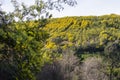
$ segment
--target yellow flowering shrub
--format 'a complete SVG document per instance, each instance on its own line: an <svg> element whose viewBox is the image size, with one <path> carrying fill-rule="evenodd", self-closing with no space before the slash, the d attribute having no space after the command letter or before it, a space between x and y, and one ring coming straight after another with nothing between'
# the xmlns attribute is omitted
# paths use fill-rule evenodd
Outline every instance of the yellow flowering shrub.
<svg viewBox="0 0 120 80"><path fill-rule="evenodd" d="M55 43L53 42L49 42L46 44L46 48L51 49L53 49L57 47Z"/></svg>
<svg viewBox="0 0 120 80"><path fill-rule="evenodd" d="M108 40L109 36L108 32L107 31L103 31L101 32L100 33L99 37L100 41L100 45L103 45L106 40Z"/></svg>

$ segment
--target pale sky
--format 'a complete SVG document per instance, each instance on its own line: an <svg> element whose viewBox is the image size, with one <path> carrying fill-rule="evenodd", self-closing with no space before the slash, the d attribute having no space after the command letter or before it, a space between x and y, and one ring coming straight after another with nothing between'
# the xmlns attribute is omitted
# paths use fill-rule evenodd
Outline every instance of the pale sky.
<svg viewBox="0 0 120 80"><path fill-rule="evenodd" d="M63 11L59 12L55 10L51 11L51 12L53 15L53 17L57 17L72 16L84 16L95 15L99 16L97 15L113 14L112 13L116 14L120 14L120 0L77 0L77 4L78 3L76 6L72 7L65 6L65 9ZM7 11L11 11L12 9L12 8L9 1L11 0L1 0L0 1L2 1L3 5L3 6L2 8ZM33 3L32 1L34 0L18 0L21 1L25 1L28 5Z"/></svg>

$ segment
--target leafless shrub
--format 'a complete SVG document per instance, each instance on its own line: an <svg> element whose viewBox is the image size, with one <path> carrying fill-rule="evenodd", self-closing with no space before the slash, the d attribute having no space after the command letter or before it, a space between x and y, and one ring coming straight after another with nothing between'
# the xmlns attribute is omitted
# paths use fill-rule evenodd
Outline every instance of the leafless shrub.
<svg viewBox="0 0 120 80"><path fill-rule="evenodd" d="M79 74L80 71L79 64L80 66L79 62L80 62L77 56L75 56L73 51L66 50L66 53L65 51L61 60L59 60L59 63L61 67L60 68L60 72L62 75L64 80L79 80L80 72Z"/></svg>
<svg viewBox="0 0 120 80"><path fill-rule="evenodd" d="M61 59L59 60L52 61L54 62L51 64L46 64L43 68L39 75L37 76L38 80L79 80L79 74L80 76L79 70L80 72L79 68L80 70L79 65L79 60L74 54L72 51L66 51L63 55Z"/></svg>
<svg viewBox="0 0 120 80"><path fill-rule="evenodd" d="M102 63L102 59L100 58L94 57L90 57L86 59L83 63L81 68L82 72L82 80L108 80L108 78L106 74L105 75L105 70L103 64Z"/></svg>

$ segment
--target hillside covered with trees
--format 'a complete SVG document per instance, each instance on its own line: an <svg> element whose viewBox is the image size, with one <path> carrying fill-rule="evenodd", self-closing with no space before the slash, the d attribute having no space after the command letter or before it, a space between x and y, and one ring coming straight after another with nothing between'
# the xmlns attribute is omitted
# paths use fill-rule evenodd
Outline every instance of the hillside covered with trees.
<svg viewBox="0 0 120 80"><path fill-rule="evenodd" d="M90 72L92 71L91 66L98 69L100 68L101 69L101 63L103 68L104 65L104 69L102 69L103 70L106 70L105 72L103 71L103 74L101 73L99 73L98 71L98 75L95 75L97 71L95 73L93 69L93 74L88 71L88 79L86 78L85 80L91 80L90 78L94 79L92 80L96 80L95 78L97 77L97 80L110 80L120 79L120 52L119 54L120 48L120 15L112 14L111 15L95 16L91 16L69 17L57 18L48 20L47 24L45 26L43 29L49 33L49 37L46 41L46 45L45 45L44 49L48 51L48 52L60 54L63 53L63 54L66 53L66 50L73 51L74 54L78 56L82 65L85 63L86 65L85 67L91 70L90 71ZM99 59L99 58L103 60L99 64L99 60L98 60L96 60L96 57ZM86 76L84 73L84 77L86 77L87 75L87 70L86 72ZM102 75L104 74L104 78L99 75L102 74ZM106 79L105 78L105 76L110 77ZM93 59L91 58L95 58L95 59ZM85 61L88 60L88 62ZM83 70L82 68L81 72ZM92 62L91 59L93 60ZM90 77L89 75L90 74Z"/></svg>
<svg viewBox="0 0 120 80"><path fill-rule="evenodd" d="M70 48L80 50L78 49L83 49L77 52L78 53L82 52L82 51L86 52L86 51L94 53L95 52L103 52L105 47L106 47L108 43L115 42L116 40L119 41L120 37L120 32L119 32L120 27L119 22L120 24L120 17L119 15L111 14L112 15L96 16L90 16L72 17L68 17L52 19L48 20L48 21L44 28L42 29L48 32L50 37L47 41L47 43L46 47L52 48L52 46L55 50L55 47L53 46L59 47L63 50L69 47Z"/></svg>
<svg viewBox="0 0 120 80"><path fill-rule="evenodd" d="M113 14L109 15L97 16L81 16L57 18L50 18L53 16L48 12L54 8L61 11L63 5L61 4L66 4L72 6L76 4L76 0L54 0L56 1L48 0L47 2L40 0L36 0L34 4L28 7L24 3L18 4L17 0L11 0L15 9L13 12L9 13L3 12L5 11L0 10L0 80L120 80L120 15Z"/></svg>

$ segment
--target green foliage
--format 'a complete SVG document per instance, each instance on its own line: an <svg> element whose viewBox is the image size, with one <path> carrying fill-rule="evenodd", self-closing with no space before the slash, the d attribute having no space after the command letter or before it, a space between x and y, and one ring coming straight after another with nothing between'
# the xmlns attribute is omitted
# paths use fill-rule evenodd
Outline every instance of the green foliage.
<svg viewBox="0 0 120 80"><path fill-rule="evenodd" d="M119 42L117 39L116 41L108 44L105 48L105 58L107 59L108 65L108 69L109 73L108 71L109 75L109 79L111 80L114 80L119 79L119 72L120 60L120 56L119 58L120 54L120 50L119 47L120 49ZM117 70L119 71L116 71Z"/></svg>
<svg viewBox="0 0 120 80"><path fill-rule="evenodd" d="M71 17L66 17L60 18L50 19L47 25L42 29L50 32L50 37L51 38L47 39L47 43L52 42L50 43L54 43L54 46L51 47L57 46L56 47L57 49L58 45L62 52L59 53L61 53L68 48L75 51L79 57L83 60L91 56L94 57L94 56L103 57L101 58L105 57L106 61L106 65L102 64L104 65L106 70L104 70L106 74L113 77L112 79L119 80L119 65L120 61L119 56L119 48L117 47L120 43L119 44L120 36L120 29L119 31L120 25L119 26L120 21L120 17L119 15L111 14L112 15L94 16L89 16ZM118 45L116 46L116 47L113 45ZM116 41L117 41L119 42L116 43ZM54 49L56 48L52 48ZM105 54L104 52L105 50ZM115 44L114 43L115 41ZM109 44L110 43L112 44Z"/></svg>
<svg viewBox="0 0 120 80"><path fill-rule="evenodd" d="M57 46L59 45L61 48L62 49L69 46L66 46L70 44L72 47L74 46L77 49L79 49L80 46L82 49L78 53L86 52L88 49L88 52L93 51L93 53L96 52L103 52L105 47L106 46L108 42L112 42L116 40L117 38L118 40L120 39L119 32L119 25L115 25L118 24L119 24L120 18L120 16L119 15L115 15L111 14L112 15L95 16L87 16L73 17L69 17L57 18L49 19L48 24L44 25L47 26L42 29L49 32L50 32L50 38L46 41L51 42L51 40L54 40L59 37L61 41L60 40L59 44L54 44ZM75 44L73 45L71 45L71 44Z"/></svg>
<svg viewBox="0 0 120 80"><path fill-rule="evenodd" d="M4 66L8 66L8 68L6 67L5 69L4 67L0 68L1 69L4 71L0 73L6 72L5 73L4 75L8 75L9 77L7 78L11 80L14 79L20 79L24 80L29 79L35 79L35 74L40 71L40 67L42 67L44 63L45 59L43 58L42 57L42 52L41 50L44 45L43 44L48 36L48 34L36 27L30 28L29 27L25 28L20 28L15 30L11 30L17 25L11 26L13 27L9 28L6 25L6 30L8 31L4 31L3 26L0 30L1 30L0 39L1 37L0 44L1 45L0 52L0 57L1 55L0 61L1 61L0 65ZM7 25L10 26L12 25ZM7 73L6 71L7 69Z"/></svg>
<svg viewBox="0 0 120 80"><path fill-rule="evenodd" d="M45 52L43 48L47 38L49 37L48 33L45 32L47 31L42 30L42 26L43 27L46 25L47 21L47 19L53 17L51 16L53 15L49 14L49 10L51 10L55 9L60 10L63 8L63 4L67 4L71 6L77 5L75 0L67 0L63 1L59 0L54 1L50 0L46 1L42 0L35 0L35 2L33 5L27 6L26 6L24 2L18 2L18 0L11 0L11 3L13 3L14 9L14 11L8 14L3 11L2 12L0 8L0 79L3 80L36 80L36 76L39 71L40 71L42 66L47 62L51 62L51 59L48 53ZM1 5L0 7L1 9Z"/></svg>
<svg viewBox="0 0 120 80"><path fill-rule="evenodd" d="M73 51L83 60L86 58L96 56L100 58L101 54L105 54L101 56L106 58L107 67L107 71L105 70L110 77L111 80L113 76L115 80L119 80L120 72L119 66L120 66L119 50L120 31L120 16L115 14L99 16L89 16L71 17L57 18L49 19L53 16L49 13L49 10L57 9L59 11L63 9L62 4L63 6L63 3L73 6L76 4L76 0L48 0L47 2L42 0L35 0L35 4L31 5L32 6L27 6L23 3L16 2L18 1L16 0L11 0L15 8L14 12L8 14L4 13L6 12L0 11L0 79L5 80L36 80L36 75L37 75L39 71L41 71L45 63L51 63L56 60L58 60L59 61L63 55L59 53L63 53L68 49L69 49ZM63 62L68 61L67 64L70 60L72 59L68 60L63 61ZM76 76L71 76L75 79L76 79ZM68 57L69 53L65 55ZM71 72L71 70L70 69L71 74L75 74ZM63 68L63 73L64 71L64 66ZM16 23L16 19L18 20Z"/></svg>

